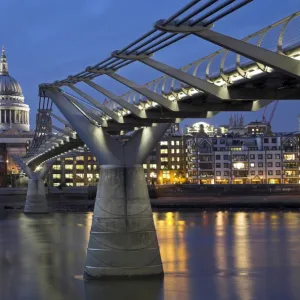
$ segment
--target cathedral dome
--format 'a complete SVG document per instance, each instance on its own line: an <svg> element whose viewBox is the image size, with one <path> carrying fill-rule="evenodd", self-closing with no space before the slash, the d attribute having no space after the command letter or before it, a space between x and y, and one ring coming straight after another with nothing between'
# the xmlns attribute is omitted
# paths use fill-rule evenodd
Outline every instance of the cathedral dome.
<svg viewBox="0 0 300 300"><path fill-rule="evenodd" d="M6 75L0 74L0 95L3 96L23 96L21 88L18 82L12 77L8 75Z"/></svg>
<svg viewBox="0 0 300 300"><path fill-rule="evenodd" d="M5 97L2 96L8 96L10 99L11 97L17 100L22 100L23 98L22 90L20 85L19 84L14 78L9 75L8 70L8 65L6 57L4 48L2 48L2 54L0 60L0 99Z"/></svg>
<svg viewBox="0 0 300 300"><path fill-rule="evenodd" d="M19 84L14 78L9 75L8 68L8 64L4 48L3 46L2 53L0 59L0 134L4 131L12 130L25 132L29 131L30 127L29 122L29 106L24 103L24 97L22 93L22 90Z"/></svg>

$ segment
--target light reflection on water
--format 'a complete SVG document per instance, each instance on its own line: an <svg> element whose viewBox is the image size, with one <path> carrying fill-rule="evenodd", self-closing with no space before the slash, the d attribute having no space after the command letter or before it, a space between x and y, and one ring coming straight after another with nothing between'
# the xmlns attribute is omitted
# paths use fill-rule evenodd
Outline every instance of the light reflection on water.
<svg viewBox="0 0 300 300"><path fill-rule="evenodd" d="M42 299L86 299L90 300L107 299L141 299L145 300L172 299L188 300L201 299L243 300L264 299L281 300L300 299L300 213L294 212L157 212L153 214L160 246L161 254L164 265L165 276L163 280L157 279L114 281L109 280L84 283L82 273L92 219L92 213L82 214L74 213L39 216L13 215L0 222L0 299L27 300Z"/></svg>

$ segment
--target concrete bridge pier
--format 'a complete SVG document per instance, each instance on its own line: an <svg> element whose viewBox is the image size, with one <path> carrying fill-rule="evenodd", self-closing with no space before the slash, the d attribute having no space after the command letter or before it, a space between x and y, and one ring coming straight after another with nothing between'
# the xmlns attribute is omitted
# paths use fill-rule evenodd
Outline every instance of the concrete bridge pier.
<svg viewBox="0 0 300 300"><path fill-rule="evenodd" d="M18 157L12 155L12 157L21 168L25 172L29 179L24 211L25 214L39 214L50 213L49 209L46 196L44 178L50 169L54 161L51 161L44 164L43 167L38 170L34 171L27 165Z"/></svg>
<svg viewBox="0 0 300 300"><path fill-rule="evenodd" d="M154 124L150 127L146 127L135 131L127 142L118 141L116 137L110 135L89 116L82 113L71 97L62 93L59 89L50 87L44 91L45 96L50 97L82 140L96 157L101 167L97 193L84 271L84 279L101 279L112 276L118 277L122 276L129 277L136 276L163 275L163 268L152 213L144 172L142 164L171 124Z"/></svg>
<svg viewBox="0 0 300 300"><path fill-rule="evenodd" d="M101 143L114 158L104 157L101 147L96 153L102 160L93 219L88 247L84 273L85 279L99 279L112 276L136 276L163 275L163 268L152 213L144 171L141 165L170 125L165 123L156 126L144 128L136 131L129 141L123 144L113 139L108 135L104 134Z"/></svg>
<svg viewBox="0 0 300 300"><path fill-rule="evenodd" d="M24 213L28 214L31 213L49 213L49 208L47 203L46 192L45 194L44 180L40 178L36 179L29 178L28 186L26 198L24 210Z"/></svg>
<svg viewBox="0 0 300 300"><path fill-rule="evenodd" d="M100 278L110 276L130 276L153 275L163 275L163 270L153 217L143 168L139 165L127 166L103 165L101 167L93 219L88 247L84 274L86 279Z"/></svg>

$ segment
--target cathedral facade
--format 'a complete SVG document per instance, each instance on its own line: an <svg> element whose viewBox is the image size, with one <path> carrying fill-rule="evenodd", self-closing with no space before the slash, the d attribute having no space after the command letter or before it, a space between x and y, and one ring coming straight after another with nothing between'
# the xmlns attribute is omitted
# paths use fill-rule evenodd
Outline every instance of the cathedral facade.
<svg viewBox="0 0 300 300"><path fill-rule="evenodd" d="M3 47L0 62L0 187L16 186L20 180L20 169L11 158L11 154L22 155L26 153L27 147L33 137L33 133L30 131L29 112L30 110L28 105L24 103L24 98L20 84L9 74L7 58Z"/></svg>

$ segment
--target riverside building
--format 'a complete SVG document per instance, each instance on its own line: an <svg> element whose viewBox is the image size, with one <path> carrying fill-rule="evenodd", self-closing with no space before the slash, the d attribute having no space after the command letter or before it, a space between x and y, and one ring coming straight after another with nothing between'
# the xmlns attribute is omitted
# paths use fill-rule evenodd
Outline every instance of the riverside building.
<svg viewBox="0 0 300 300"><path fill-rule="evenodd" d="M181 183L204 184L298 184L300 179L299 134L273 134L265 123L259 122L252 122L246 125L242 124L244 119L236 115L230 120L227 133L212 134L203 123L197 123L192 134L181 134L176 123L172 126L153 150L144 163L143 166L148 184L174 184ZM62 183L68 186L79 186L96 185L99 178L99 167L94 156L85 154L81 156L64 158L59 159L53 166L48 181L52 186L58 186Z"/></svg>
<svg viewBox="0 0 300 300"><path fill-rule="evenodd" d="M32 140L33 134L30 130L29 117L29 106L24 103L24 98L20 84L9 74L7 58L3 46L0 61L0 187L19 185L20 181L20 173L22 173L18 165L11 159L10 155L24 155L26 152L28 144Z"/></svg>
<svg viewBox="0 0 300 300"><path fill-rule="evenodd" d="M148 157L143 165L146 179L149 184L167 184L182 183L186 182L186 176L187 172L186 167L186 137L180 134L178 124L173 124ZM74 157L61 158L56 161L52 167L52 169L48 176L48 183L52 186L58 186L61 184L68 186L79 186L96 185L99 178L99 167L94 156L86 154L80 156ZM122 136L122 140L126 141L126 136Z"/></svg>
<svg viewBox="0 0 300 300"><path fill-rule="evenodd" d="M259 134L253 136L251 128L251 135L235 136L229 134L221 137L209 137L203 130L198 134L187 139L187 161L188 179L189 183L208 184L299 184L299 134L275 135L268 136Z"/></svg>

